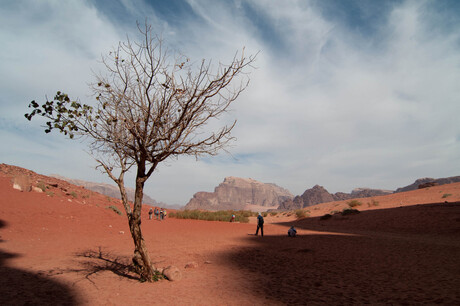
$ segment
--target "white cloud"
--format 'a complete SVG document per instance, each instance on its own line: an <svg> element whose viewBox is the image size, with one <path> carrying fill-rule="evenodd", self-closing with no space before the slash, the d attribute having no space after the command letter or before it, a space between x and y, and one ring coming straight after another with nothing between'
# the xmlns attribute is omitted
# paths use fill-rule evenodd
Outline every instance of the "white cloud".
<svg viewBox="0 0 460 306"><path fill-rule="evenodd" d="M142 1L121 1L126 20L132 20L132 26L128 27L89 2L42 1L21 10L19 5L3 8L0 12L0 29L0 38L4 44L1 53L0 87L5 95L1 99L2 110L15 120L22 116L24 105L31 99L52 95L59 89L66 89L83 99L88 93L86 85L91 79L90 68L97 67L96 60L128 33L132 34L135 23L145 13L174 49L178 49L196 61L206 58L226 62L245 45L249 55L260 51L249 87L235 104L225 120L238 119L234 134L238 139L230 150L236 159L224 154L218 157L197 162L185 157L162 166L147 184L147 193L161 201L185 204L195 192L202 190L210 191L228 175L250 177L266 182L274 182L298 194L316 184L321 184L331 191L348 191L356 187L395 188L410 183L418 177L459 175L460 129L457 123L460 72L459 27L438 24L442 18L431 2L409 1L394 5L387 16L371 27L374 32L366 34L347 24L341 19L323 13L310 2L238 1L234 2L189 0L190 10L181 18L169 18ZM50 172L66 171L80 178L106 179L95 172L81 170L81 165L91 164L90 159L57 149L54 157L67 166ZM18 146L18 141L12 139L24 130L0 132L0 142ZM50 150L34 148L29 156L22 151L22 161L35 154L54 155ZM1 150L0 156L5 162L16 163L11 150ZM373 7L364 7L367 17ZM55 162L48 167L58 167Z"/></svg>

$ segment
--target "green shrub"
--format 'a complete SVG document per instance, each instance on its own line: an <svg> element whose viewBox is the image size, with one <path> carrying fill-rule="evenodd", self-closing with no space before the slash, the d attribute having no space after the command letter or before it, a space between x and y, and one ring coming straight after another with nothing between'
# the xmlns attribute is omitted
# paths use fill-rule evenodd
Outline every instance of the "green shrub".
<svg viewBox="0 0 460 306"><path fill-rule="evenodd" d="M367 203L368 205L368 207L375 206L379 206L379 202L373 199L372 199L371 203Z"/></svg>
<svg viewBox="0 0 460 306"><path fill-rule="evenodd" d="M360 212L359 210L350 208L347 208L343 210L342 213L343 216L355 214L359 214Z"/></svg>
<svg viewBox="0 0 460 306"><path fill-rule="evenodd" d="M233 213L235 216L235 222L248 223L249 221L249 217L255 214L247 211L234 211L230 210L224 211L218 211L210 212L212 211L189 210L184 210L182 211L173 212L169 213L170 218L183 219L203 220L208 221L220 221L229 222Z"/></svg>
<svg viewBox="0 0 460 306"><path fill-rule="evenodd" d="M119 215L122 215L122 213L116 206L112 205L110 206L108 206L107 209L110 209Z"/></svg>
<svg viewBox="0 0 460 306"><path fill-rule="evenodd" d="M46 194L49 196L53 197L54 196L54 192L48 191L46 191Z"/></svg>
<svg viewBox="0 0 460 306"><path fill-rule="evenodd" d="M348 207L352 208L357 206L361 206L363 204L357 200L352 200L346 203L350 206Z"/></svg>
<svg viewBox="0 0 460 306"><path fill-rule="evenodd" d="M452 194L443 194L442 198L446 198L450 196L452 196Z"/></svg>
<svg viewBox="0 0 460 306"><path fill-rule="evenodd" d="M275 212L270 212L271 217L272 216L275 216L279 213Z"/></svg>
<svg viewBox="0 0 460 306"><path fill-rule="evenodd" d="M295 211L296 216L298 219L307 217L309 216L307 212L305 210L299 209Z"/></svg>
<svg viewBox="0 0 460 306"><path fill-rule="evenodd" d="M41 181L39 181L37 185L38 189L39 188L44 192L45 192L47 188L45 184Z"/></svg>
<svg viewBox="0 0 460 306"><path fill-rule="evenodd" d="M77 198L78 197L76 192L74 191L73 190L70 194L73 198Z"/></svg>

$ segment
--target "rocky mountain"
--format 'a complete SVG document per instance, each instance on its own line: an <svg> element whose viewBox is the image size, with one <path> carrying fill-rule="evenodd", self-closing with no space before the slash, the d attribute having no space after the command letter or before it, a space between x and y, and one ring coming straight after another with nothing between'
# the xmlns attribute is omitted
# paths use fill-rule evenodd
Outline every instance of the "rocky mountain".
<svg viewBox="0 0 460 306"><path fill-rule="evenodd" d="M222 183L217 186L213 192L197 192L184 208L187 209L222 210L244 210L242 209L265 211L269 209L275 209L284 201L292 199L293 195L287 190L274 184L268 183L262 183L257 180L234 177L226 177Z"/></svg>
<svg viewBox="0 0 460 306"><path fill-rule="evenodd" d="M393 191L387 190L374 189L366 188L358 188L354 189L350 194L346 193L340 192L333 194L329 193L323 186L315 185L314 187L305 191L301 196L297 196L290 200L289 199L283 202L278 209L283 210L290 210L299 209L310 206L314 205L328 202L361 198L385 195L393 193Z"/></svg>
<svg viewBox="0 0 460 306"><path fill-rule="evenodd" d="M396 189L395 193L399 192L403 192L413 190L415 190L419 188L419 186L428 183L434 183L438 185L449 184L453 183L460 182L460 176L452 176L454 177L440 178L436 179L432 178L421 178L416 180L413 184L403 187Z"/></svg>
<svg viewBox="0 0 460 306"><path fill-rule="evenodd" d="M82 186L89 190L103 194L114 198L121 199L120 192L117 186L103 183L88 182L88 181L67 178L56 174L49 175L51 176L65 181L71 184ZM159 202L155 200L146 194L144 193L143 203L148 205L176 209L180 207L178 207ZM126 188L129 200L132 201L134 200L134 194L135 190L132 188Z"/></svg>

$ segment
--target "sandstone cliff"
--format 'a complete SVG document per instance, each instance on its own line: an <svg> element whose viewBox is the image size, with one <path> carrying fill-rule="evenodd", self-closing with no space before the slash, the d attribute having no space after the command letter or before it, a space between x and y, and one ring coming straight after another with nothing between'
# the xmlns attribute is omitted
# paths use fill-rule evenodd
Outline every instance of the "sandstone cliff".
<svg viewBox="0 0 460 306"><path fill-rule="evenodd" d="M292 199L293 195L287 190L274 184L262 183L252 179L247 179L235 177L227 177L220 185L215 188L214 192L197 192L184 208L186 209L223 210L242 210L244 209L264 211L270 209L275 209L284 201Z"/></svg>

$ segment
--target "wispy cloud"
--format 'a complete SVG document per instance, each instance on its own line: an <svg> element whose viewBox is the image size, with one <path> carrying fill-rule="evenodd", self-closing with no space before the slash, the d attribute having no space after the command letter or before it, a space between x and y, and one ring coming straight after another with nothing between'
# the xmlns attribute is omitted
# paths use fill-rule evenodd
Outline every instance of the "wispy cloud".
<svg viewBox="0 0 460 306"><path fill-rule="evenodd" d="M200 0L178 1L94 1L66 2L49 0L37 2L23 1L8 2L0 10L0 39L4 43L0 53L0 80L2 115L1 143L9 144L9 149L0 151L2 162L27 166L43 173L60 172L65 175L104 180L103 176L78 166L92 164L85 152L78 156L58 150L51 152L37 146L17 158L10 155L19 144L16 137L29 133L23 129L5 128L5 122L19 122L29 100L53 94L60 88L84 100L88 97L87 83L91 80L91 69L97 69L97 59L128 34L135 35L135 22L148 19L174 50L179 50L196 61L206 58L228 62L244 46L247 53L254 54L260 51L249 87L235 104L227 119L239 119L234 134L238 139L230 150L231 154L196 162L188 157L160 166L158 174L147 183L147 192L158 200L184 204L199 190L210 190L227 175L250 177L266 182L274 182L298 194L318 183L333 191L347 191L355 187L396 188L423 176L441 177L460 174L460 128L456 117L460 110L458 81L460 77L460 28L459 5L454 1L329 1L220 1ZM36 165L31 161L36 154L50 155L65 161L66 167L50 169L50 164ZM20 138L33 143L50 141L37 134L33 142L29 137ZM38 125L31 123L30 130Z"/></svg>

